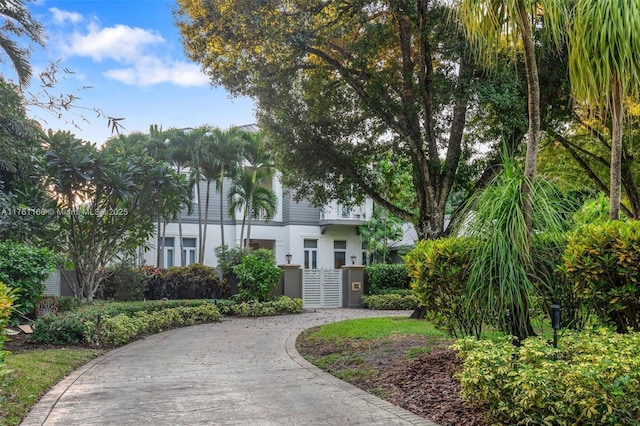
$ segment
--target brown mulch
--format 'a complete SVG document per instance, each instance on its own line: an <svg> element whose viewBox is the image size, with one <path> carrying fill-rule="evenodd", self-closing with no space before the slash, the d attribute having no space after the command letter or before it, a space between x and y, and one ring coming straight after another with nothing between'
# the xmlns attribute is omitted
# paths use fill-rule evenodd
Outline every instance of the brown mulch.
<svg viewBox="0 0 640 426"><path fill-rule="evenodd" d="M302 334L298 340L297 347L300 353L311 361L332 353L350 353L348 360L332 364L326 370L362 389L443 426L483 426L487 424L483 419L485 412L481 407L471 407L462 400L459 395L460 385L454 375L460 368L461 362L453 350L448 348L452 341L423 336L396 336L390 339L359 341L330 342L305 338L313 329ZM422 348L421 352L411 355L414 348ZM363 374L353 374L354 370Z"/></svg>

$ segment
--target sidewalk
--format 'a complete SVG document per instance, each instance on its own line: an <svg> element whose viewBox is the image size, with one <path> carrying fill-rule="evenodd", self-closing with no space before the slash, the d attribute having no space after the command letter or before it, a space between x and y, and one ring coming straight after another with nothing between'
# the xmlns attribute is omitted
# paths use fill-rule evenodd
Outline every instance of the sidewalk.
<svg viewBox="0 0 640 426"><path fill-rule="evenodd" d="M354 318L410 314L406 312L354 309L317 309L294 315L259 318L225 318L222 322L182 328L151 336L114 350L92 361L65 378L41 399L23 422L24 426L43 425L266 425L438 425L369 394L314 367L301 357L295 348L295 337L304 329L325 323Z"/></svg>

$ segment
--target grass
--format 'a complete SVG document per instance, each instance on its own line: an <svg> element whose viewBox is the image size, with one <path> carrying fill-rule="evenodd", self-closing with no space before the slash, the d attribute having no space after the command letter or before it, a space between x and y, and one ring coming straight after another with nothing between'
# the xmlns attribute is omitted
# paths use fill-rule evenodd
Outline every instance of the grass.
<svg viewBox="0 0 640 426"><path fill-rule="evenodd" d="M366 340L387 338L393 335L421 335L439 337L446 337L446 334L436 328L430 323L422 320L403 318L373 318L349 320L323 325L318 330L313 336L316 338L328 339L326 340L343 338L356 339L364 339Z"/></svg>
<svg viewBox="0 0 640 426"><path fill-rule="evenodd" d="M60 349L42 349L25 351L7 356L5 366L8 371L4 376L0 376L0 424L8 426L18 425L41 396L64 377L73 370L104 352L100 350L77 348L62 348Z"/></svg>

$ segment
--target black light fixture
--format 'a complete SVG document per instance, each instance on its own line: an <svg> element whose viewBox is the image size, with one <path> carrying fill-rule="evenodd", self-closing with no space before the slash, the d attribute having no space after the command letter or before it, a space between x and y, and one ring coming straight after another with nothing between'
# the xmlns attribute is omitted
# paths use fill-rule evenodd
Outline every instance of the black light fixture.
<svg viewBox="0 0 640 426"><path fill-rule="evenodd" d="M286 254L287 263L290 264L292 259L292 254L288 253L289 254Z"/></svg>
<svg viewBox="0 0 640 426"><path fill-rule="evenodd" d="M558 330L560 329L561 321L561 309L559 305L553 304L551 307L551 319L553 331L554 335L553 334L554 344L554 348L557 348L558 338Z"/></svg>
<svg viewBox="0 0 640 426"><path fill-rule="evenodd" d="M352 254L350 258L352 262L352 265L354 265L356 260L356 255L354 254Z"/></svg>

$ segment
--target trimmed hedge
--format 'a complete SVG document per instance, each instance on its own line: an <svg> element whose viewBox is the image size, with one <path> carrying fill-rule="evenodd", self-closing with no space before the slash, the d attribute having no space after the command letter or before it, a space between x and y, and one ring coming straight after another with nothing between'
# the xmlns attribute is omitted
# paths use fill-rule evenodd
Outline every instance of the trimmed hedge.
<svg viewBox="0 0 640 426"><path fill-rule="evenodd" d="M283 314L288 314L301 313L303 306L303 300L299 298L295 298L293 299L287 296L282 296L276 299L264 302L251 301L239 303L232 306L231 309L234 314L245 317L254 317L269 316Z"/></svg>
<svg viewBox="0 0 640 426"><path fill-rule="evenodd" d="M463 370L458 375L462 389L461 395L471 403L488 407L492 416L491 422L502 424L579 425L637 425L640 421L640 334L634 333L623 335L602 328L595 330L589 329L579 332L567 330L559 339L559 349L555 349L546 341L540 337L523 340L521 347L514 346L509 337L492 340L478 340L467 338L458 341L453 345L463 360Z"/></svg>
<svg viewBox="0 0 640 426"><path fill-rule="evenodd" d="M411 280L408 273L407 266L402 263L397 264L376 264L365 267L365 271L367 278L367 293L370 295L384 294L392 290L410 289Z"/></svg>
<svg viewBox="0 0 640 426"><path fill-rule="evenodd" d="M219 280L214 268L199 264L194 264L184 267L172 267L168 269L148 268L141 268L141 272L145 275L146 283L145 298L148 300L158 300L167 299L171 300L182 299L212 299L225 298L229 297L229 288L226 283Z"/></svg>
<svg viewBox="0 0 640 426"><path fill-rule="evenodd" d="M563 258L563 269L575 292L576 296L596 312L600 320L606 323L615 325L619 333L626 333L629 329L640 332L640 221L607 221L582 226L569 235Z"/></svg>
<svg viewBox="0 0 640 426"><path fill-rule="evenodd" d="M365 307L374 310L415 310L419 305L419 301L416 295L412 294L408 294L404 295L395 293L362 296L362 301Z"/></svg>

